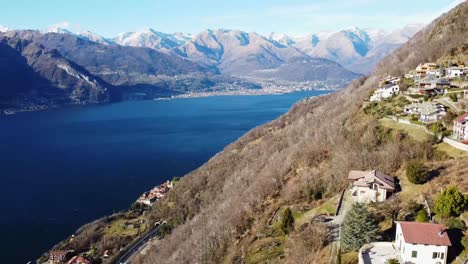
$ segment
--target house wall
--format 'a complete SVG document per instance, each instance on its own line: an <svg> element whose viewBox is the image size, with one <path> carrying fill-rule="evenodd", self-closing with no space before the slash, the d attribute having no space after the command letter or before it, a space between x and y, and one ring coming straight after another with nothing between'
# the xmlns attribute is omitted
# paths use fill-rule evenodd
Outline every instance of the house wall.
<svg viewBox="0 0 468 264"><path fill-rule="evenodd" d="M402 232L400 224L397 223L395 244L395 248L399 256L400 263L413 263L420 264L418 263L431 264L446 264L447 253L448 247L446 246L426 245L406 243ZM444 259L439 258L433 259L433 252L444 253ZM412 251L417 251L417 258L412 258Z"/></svg>
<svg viewBox="0 0 468 264"><path fill-rule="evenodd" d="M357 196L356 201L360 203L378 202L382 202L386 200L386 189L377 188L379 189L377 191L369 188L369 187L354 186L353 191L356 190L357 192Z"/></svg>

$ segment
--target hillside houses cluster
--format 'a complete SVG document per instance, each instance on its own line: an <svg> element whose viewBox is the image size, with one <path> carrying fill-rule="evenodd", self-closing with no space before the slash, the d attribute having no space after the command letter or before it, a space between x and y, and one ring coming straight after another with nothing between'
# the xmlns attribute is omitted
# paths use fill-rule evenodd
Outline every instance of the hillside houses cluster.
<svg viewBox="0 0 468 264"><path fill-rule="evenodd" d="M467 118L466 114L458 117L453 122L453 128L445 122L444 118L450 112L460 115L463 109L456 105L459 100L468 100L468 67L463 64L458 65L454 64L448 67L431 62L420 64L413 70L401 77L387 76L379 81L379 85L370 97L369 101L375 104L381 102L390 102L394 96L400 95L411 103L404 105L403 110L394 111L392 116L397 116L407 120L404 122L413 122L417 121L416 124L428 125L437 122L443 121L446 130L453 129L452 139L464 143L468 144L468 139Z"/></svg>
<svg viewBox="0 0 468 264"><path fill-rule="evenodd" d="M159 199L160 199L165 196L165 195L169 190L173 188L173 182L171 181L166 181L166 182L153 188L153 189L144 193L137 199L136 203L139 203L144 204L150 206Z"/></svg>
<svg viewBox="0 0 468 264"><path fill-rule="evenodd" d="M405 75L405 78L414 80L414 85L408 88L408 92L415 94L432 95L443 94L447 92L449 88L457 88L450 82L456 79L463 80L467 80L468 76L468 68L464 65L453 65L446 68L441 65L440 66L435 63L430 62L418 65L415 70L411 71Z"/></svg>
<svg viewBox="0 0 468 264"><path fill-rule="evenodd" d="M396 228L395 237L393 242L374 242L364 245L359 252L359 264L378 263L385 263L390 259L394 259L402 263L447 264L447 257L448 249L452 244L445 226L441 224L401 221L395 221ZM395 177L383 173L375 170L365 171L351 170L347 176L351 186L351 197L353 202L362 203L376 203L386 201L396 190L395 181Z"/></svg>
<svg viewBox="0 0 468 264"><path fill-rule="evenodd" d="M415 70L410 71L409 73L405 74L404 78L413 80L413 84L406 93L411 94L434 95L446 93L450 88L458 88L450 82L457 79L462 80L468 80L468 67L464 65L456 65L446 68L439 66L435 63L425 63L417 66ZM379 86L374 92L370 99L371 102L380 101L390 98L395 95L400 93L400 86L401 78L392 76L387 76L380 81Z"/></svg>

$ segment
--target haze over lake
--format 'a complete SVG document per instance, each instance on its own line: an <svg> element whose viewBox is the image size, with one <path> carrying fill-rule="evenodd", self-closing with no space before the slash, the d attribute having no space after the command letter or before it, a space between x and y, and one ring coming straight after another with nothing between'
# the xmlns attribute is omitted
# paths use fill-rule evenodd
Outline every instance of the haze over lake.
<svg viewBox="0 0 468 264"><path fill-rule="evenodd" d="M201 165L225 146L254 127L272 120L284 113L296 102L303 98L328 93L328 91L311 91L280 95L246 96L226 96L158 101L131 101L106 105L68 108L41 112L26 113L10 116L0 116L0 166L2 173L2 184L0 210L9 213L0 218L0 237L1 259L7 263L25 263L46 251L55 243L69 236L82 224L129 207L141 193L175 176L181 176Z"/></svg>

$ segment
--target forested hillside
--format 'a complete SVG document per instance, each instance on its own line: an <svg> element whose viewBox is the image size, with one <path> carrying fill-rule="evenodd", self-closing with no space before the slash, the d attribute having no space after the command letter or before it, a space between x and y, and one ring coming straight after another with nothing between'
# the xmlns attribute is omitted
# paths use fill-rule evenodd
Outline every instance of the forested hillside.
<svg viewBox="0 0 468 264"><path fill-rule="evenodd" d="M273 223L278 209L287 206L318 206L320 198L334 197L347 185L346 176L349 170L374 168L394 175L404 162L415 158L430 160L434 152L431 142L416 142L403 133L385 131L374 117L364 114L361 108L364 101L383 75L392 74L398 76L415 67L421 62L434 61L450 52L455 52L468 44L468 3L465 2L441 17L415 36L410 42L382 61L373 75L356 80L345 90L299 103L284 116L264 126L255 129L227 147L203 166L183 178L167 196L152 209L151 217L154 221L164 219L168 221L173 229L162 241L155 244L146 254L140 257L140 263L192 263L206 260L210 263L252 263L265 262L308 263L318 259L318 253L327 243L325 226L305 224L287 233L275 234L277 230Z"/></svg>

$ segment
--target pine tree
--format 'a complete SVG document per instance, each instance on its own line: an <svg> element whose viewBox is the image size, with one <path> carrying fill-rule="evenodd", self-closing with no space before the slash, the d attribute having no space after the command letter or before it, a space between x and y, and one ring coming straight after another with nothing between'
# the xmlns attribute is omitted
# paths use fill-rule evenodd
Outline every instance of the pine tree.
<svg viewBox="0 0 468 264"><path fill-rule="evenodd" d="M353 250L357 250L365 244L372 242L380 238L380 230L375 220L373 215L369 212L364 204L356 203L358 204L354 204L350 211L346 214L342 229L342 235L341 240L342 248L346 251Z"/></svg>
<svg viewBox="0 0 468 264"><path fill-rule="evenodd" d="M290 209L291 208L287 208L283 213L282 217L281 226L282 231L286 234L287 234L293 229L294 225L294 218Z"/></svg>

